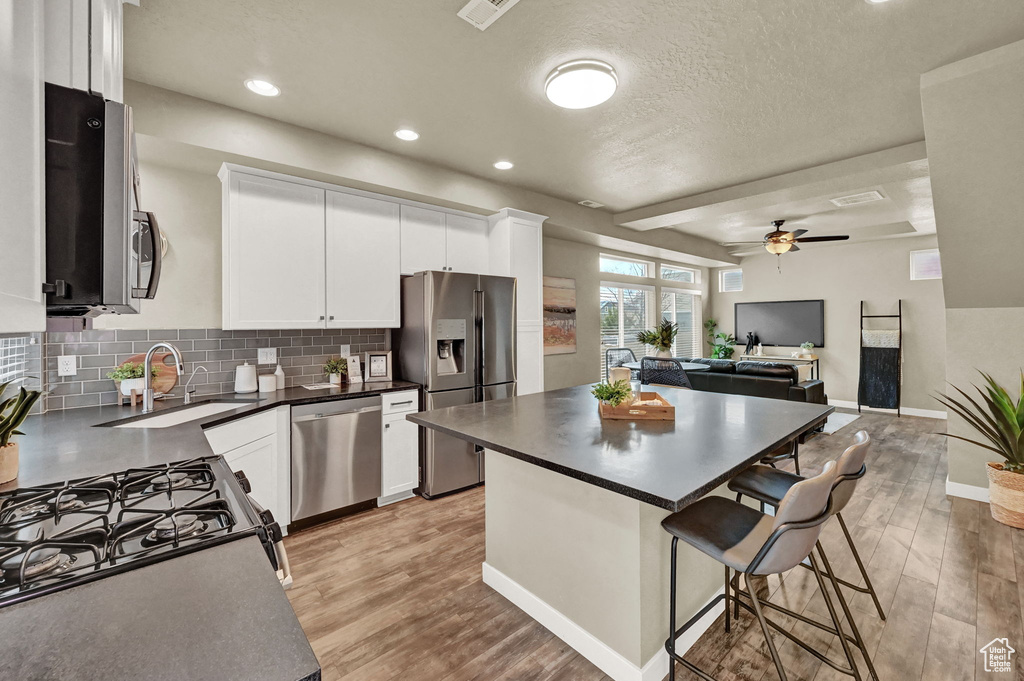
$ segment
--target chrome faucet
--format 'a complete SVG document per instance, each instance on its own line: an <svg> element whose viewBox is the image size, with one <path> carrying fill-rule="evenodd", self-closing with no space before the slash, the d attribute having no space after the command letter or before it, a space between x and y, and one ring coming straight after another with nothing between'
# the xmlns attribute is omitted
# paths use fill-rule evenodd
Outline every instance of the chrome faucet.
<svg viewBox="0 0 1024 681"><path fill-rule="evenodd" d="M184 374L184 367L182 357L180 351L172 344L165 342L159 342L151 347L146 354L144 362L144 370L145 388L143 392L143 403L142 414L152 412L154 408L154 391L151 386L152 376L152 357L157 349L163 347L170 350L175 359L177 374L180 376Z"/></svg>
<svg viewBox="0 0 1024 681"><path fill-rule="evenodd" d="M199 370L208 373L207 368L201 364L197 364L189 378L186 382L184 389L185 394L184 399L184 403L189 405L192 401L192 398L196 391L196 386L190 386L191 382Z"/></svg>

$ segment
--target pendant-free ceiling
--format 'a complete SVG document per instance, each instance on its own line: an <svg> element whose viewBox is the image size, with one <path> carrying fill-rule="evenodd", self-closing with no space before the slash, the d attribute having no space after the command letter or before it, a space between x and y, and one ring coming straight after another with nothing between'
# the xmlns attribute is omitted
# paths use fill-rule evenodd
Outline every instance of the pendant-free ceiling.
<svg viewBox="0 0 1024 681"><path fill-rule="evenodd" d="M545 94L551 102L561 107L571 109L584 109L598 105L606 101L615 93L618 81L613 67L604 62L596 60L577 60L561 65L548 75L545 85Z"/></svg>

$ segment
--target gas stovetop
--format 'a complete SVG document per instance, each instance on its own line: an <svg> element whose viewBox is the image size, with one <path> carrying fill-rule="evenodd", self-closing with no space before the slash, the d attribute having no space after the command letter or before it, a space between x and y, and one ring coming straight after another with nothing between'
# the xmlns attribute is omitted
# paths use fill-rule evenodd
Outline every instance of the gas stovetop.
<svg viewBox="0 0 1024 681"><path fill-rule="evenodd" d="M273 552L267 540L267 525L274 523L271 517L260 515L247 498L248 482L239 474L238 479L220 457L206 457L152 467L136 468L117 473L0 493L0 607L177 556L209 546L247 536L260 535L273 562Z"/></svg>

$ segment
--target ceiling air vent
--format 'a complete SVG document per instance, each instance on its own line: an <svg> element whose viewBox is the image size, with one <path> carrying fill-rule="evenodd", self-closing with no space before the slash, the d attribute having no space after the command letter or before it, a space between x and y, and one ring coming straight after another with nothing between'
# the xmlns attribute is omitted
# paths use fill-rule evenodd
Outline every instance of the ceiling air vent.
<svg viewBox="0 0 1024 681"><path fill-rule="evenodd" d="M472 0L458 12L459 16L482 31L487 28L516 4L520 0Z"/></svg>
<svg viewBox="0 0 1024 681"><path fill-rule="evenodd" d="M846 207L883 200L885 198L878 190L874 190L866 192L830 199L830 202L838 207Z"/></svg>
<svg viewBox="0 0 1024 681"><path fill-rule="evenodd" d="M589 200L583 200L578 202L580 206L581 205L590 208L599 208L604 207L604 204L599 203L595 201Z"/></svg>

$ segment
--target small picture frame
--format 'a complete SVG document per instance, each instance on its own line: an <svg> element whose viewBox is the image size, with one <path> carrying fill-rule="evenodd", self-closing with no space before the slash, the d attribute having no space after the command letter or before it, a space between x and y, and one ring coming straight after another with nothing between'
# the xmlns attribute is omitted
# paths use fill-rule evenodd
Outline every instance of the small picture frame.
<svg viewBox="0 0 1024 681"><path fill-rule="evenodd" d="M359 355L347 356L348 380L350 384L355 384L363 382L360 359Z"/></svg>
<svg viewBox="0 0 1024 681"><path fill-rule="evenodd" d="M389 382L393 380L392 375L392 360L391 351L369 351L364 353L364 361L365 365L364 374L364 381L368 383L375 382Z"/></svg>

